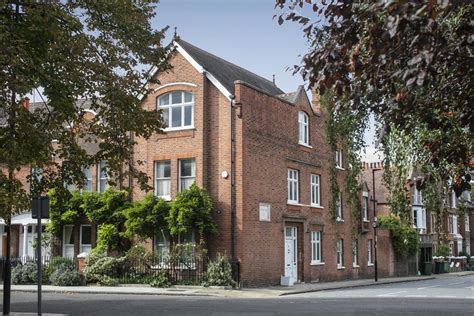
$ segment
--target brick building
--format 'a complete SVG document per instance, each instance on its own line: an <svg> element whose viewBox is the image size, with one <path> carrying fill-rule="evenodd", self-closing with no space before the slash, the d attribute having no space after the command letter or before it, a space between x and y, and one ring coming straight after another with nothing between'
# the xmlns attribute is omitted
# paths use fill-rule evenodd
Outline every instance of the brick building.
<svg viewBox="0 0 474 316"><path fill-rule="evenodd" d="M176 42L178 52L171 60L173 68L170 72L154 74L161 84L147 87L152 91L143 99L143 106L150 110L162 109L164 118L168 125L165 134L156 135L148 140L137 139L134 157L147 162L140 168L149 175L156 194L172 200L178 191L194 181L207 189L215 203L214 218L218 226L217 235L209 237L209 254L224 253L240 262L240 278L245 286L280 283L280 276L287 276L286 281L309 282L367 277L373 274L371 233L363 234L358 241L353 240L351 211L345 208L345 194L342 192L337 222L329 216L329 166L337 162L338 183L343 187L345 161L342 150L337 153L331 152L325 140L324 115L316 97L311 101L302 86L296 92L284 94L274 83L183 41ZM150 250L169 245L165 234L147 244ZM141 199L146 193L134 187L134 199Z"/></svg>
<svg viewBox="0 0 474 316"><path fill-rule="evenodd" d="M145 162L137 167L148 174L150 183L156 195L171 201L179 191L194 183L207 189L214 202L213 217L217 225L217 235L207 236L207 243L211 257L221 252L239 262L241 279L243 286L272 285L282 282L311 282L372 277L374 272L374 241L372 232L373 214L369 201L370 188L366 184L361 192L361 207L362 233L354 237L353 212L346 204L346 194L341 192L335 221L329 213L329 168L336 164L338 184L343 189L346 164L343 147L334 154L326 143L324 126L325 114L315 96L311 100L302 86L292 93L284 93L275 83L209 53L180 39L176 43L177 52L170 61L174 68L166 73L154 73L160 84L148 84L149 92L143 99L143 106L151 112L161 108L167 127L164 134L157 134L146 140L137 138L133 159ZM53 252L65 256L74 256L93 247L96 233L95 226L85 222L64 227L62 239ZM101 191L106 187L108 181L98 165L85 170L88 190ZM170 237L166 231L145 243L149 250L162 251L170 246ZM392 274L386 262L391 257L382 252L379 256L379 276ZM132 194L134 201L143 198L147 193L134 186ZM197 237L193 234L179 237L181 242L193 242ZM391 249L387 238L381 237L378 244L385 249Z"/></svg>
<svg viewBox="0 0 474 316"><path fill-rule="evenodd" d="M408 262L407 270L409 274L413 274L417 271L424 271L424 262L431 262L433 257L437 254L438 241L445 240L450 247L450 256L457 257L462 252L472 255L472 242L473 236L470 232L473 220L472 211L474 207L471 200L471 195L469 191L463 192L461 196L457 197L453 191L449 191L449 193L446 197L446 207L445 211L441 213L441 218L437 218L436 214L427 212L423 195L423 190L417 188L416 183L423 179L424 175L416 168L413 167L406 181L407 188L409 192L412 226L418 230L419 242L418 255L415 262ZM389 192L383 181L383 169L381 157L374 159L368 159L364 164L364 168L363 179L368 183L375 181L376 204L378 215L390 215ZM400 270L403 270L402 263L398 262L393 258L388 264L389 275L395 274L400 275ZM462 204L465 206L465 213L460 215L458 211ZM439 234L436 227L440 219L440 232Z"/></svg>

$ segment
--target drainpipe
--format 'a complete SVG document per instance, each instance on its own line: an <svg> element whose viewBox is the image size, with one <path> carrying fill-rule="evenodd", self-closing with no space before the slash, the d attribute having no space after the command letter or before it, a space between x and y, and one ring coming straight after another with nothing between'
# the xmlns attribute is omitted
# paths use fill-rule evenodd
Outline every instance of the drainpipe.
<svg viewBox="0 0 474 316"><path fill-rule="evenodd" d="M132 131L131 130L129 134L130 146L130 153L128 165L129 173L128 185L129 193L129 201L132 202L133 200L133 171L134 149L133 143L134 139L134 135Z"/></svg>
<svg viewBox="0 0 474 316"><path fill-rule="evenodd" d="M231 125L231 165L230 169L231 181L231 199L230 203L231 213L231 257L232 261L235 261L235 213L236 209L235 196L235 108L234 110L235 102L235 98L232 94L230 97L231 99L230 104L231 114L230 118L231 122L230 127Z"/></svg>
<svg viewBox="0 0 474 316"><path fill-rule="evenodd" d="M230 203L231 213L231 253L231 262L233 275L233 279L239 283L239 271L238 262L236 256L235 246L236 242L235 230L236 222L236 200L235 161L236 147L235 140L236 142L235 111L235 96L230 94L230 109L231 113L230 117L231 135L231 165L230 169L231 183L231 199Z"/></svg>

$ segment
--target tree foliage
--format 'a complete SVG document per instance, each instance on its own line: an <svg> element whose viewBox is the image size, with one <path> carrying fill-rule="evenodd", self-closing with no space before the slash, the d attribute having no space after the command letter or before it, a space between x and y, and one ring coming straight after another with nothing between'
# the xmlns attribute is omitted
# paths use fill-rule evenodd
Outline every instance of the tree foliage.
<svg viewBox="0 0 474 316"><path fill-rule="evenodd" d="M59 235L63 226L67 224L74 224L81 218L86 218L92 223L98 225L97 240L97 248L102 252L121 249L123 245L129 244L120 232L123 228L126 217L125 216L126 211L131 205L128 199L128 195L126 191L120 191L109 189L102 193L94 192L87 192L81 193L77 191L73 192L59 192L54 188L47 194L50 198L50 221L48 225L48 231L56 235Z"/></svg>
<svg viewBox="0 0 474 316"><path fill-rule="evenodd" d="M416 254L418 249L418 234L415 228L414 228L408 223L403 223L400 218L392 215L388 216L379 216L378 219L380 227L389 229L391 234L393 250L394 250L396 256L401 259L405 259Z"/></svg>
<svg viewBox="0 0 474 316"><path fill-rule="evenodd" d="M216 226L213 221L212 216L213 202L207 193L203 188L199 188L195 183L189 189L179 192L173 202L167 219L169 227L170 233L176 236L187 232L192 229L196 229L200 234L202 239L205 233L216 233Z"/></svg>
<svg viewBox="0 0 474 316"><path fill-rule="evenodd" d="M142 0L98 1L0 1L0 108L0 215L4 218L10 218L11 214L22 211L29 206L29 193L18 179L18 169L23 166L34 166L43 169L43 175L31 194L39 194L69 182L81 186L85 181L81 167L95 164L102 160L107 160L109 178L119 185L129 176L137 177L142 188L146 186L146 175L136 170L131 153L134 141L132 136L149 138L152 133L161 131L162 123L160 114L156 111L147 111L142 108L140 96L147 93L144 83L149 79L150 73L144 69L152 65L161 70L169 69L168 59L173 49L162 45L166 29L153 30L149 22L155 14L155 1ZM32 91L43 103L37 104L29 111L21 106ZM83 102L76 101L87 99L96 115L93 119L87 118L83 110Z"/></svg>
<svg viewBox="0 0 474 316"><path fill-rule="evenodd" d="M310 50L304 57L301 65L295 67L295 72L300 72L312 88L323 94L329 90L338 102L335 111L340 114L355 112L367 116L372 112L380 123L379 135L384 140L394 129L416 140L416 150L424 158L419 163L433 166L433 170L441 171L453 179L453 187L459 197L463 190L469 189L467 171L473 150L473 110L472 103L474 71L472 54L474 27L472 21L474 6L472 2L451 0L435 1L431 0L415 1L358 1L276 0L276 6L286 9L278 18L280 24L287 20L303 24L303 30L310 43ZM300 8L310 8L314 15L302 15Z"/></svg>
<svg viewBox="0 0 474 316"><path fill-rule="evenodd" d="M170 206L170 202L164 200L156 197L153 193L148 193L144 199L136 202L131 207L126 210L125 215L127 219L125 223L126 230L125 234L131 238L137 236L142 239L152 238L158 234L162 229L167 228L168 224L166 218L169 214Z"/></svg>

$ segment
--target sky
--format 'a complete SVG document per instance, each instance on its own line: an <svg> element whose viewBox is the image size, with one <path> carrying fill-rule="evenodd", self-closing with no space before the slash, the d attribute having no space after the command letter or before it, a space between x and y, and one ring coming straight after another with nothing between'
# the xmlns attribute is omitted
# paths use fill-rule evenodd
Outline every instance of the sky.
<svg viewBox="0 0 474 316"><path fill-rule="evenodd" d="M179 36L184 40L211 53L251 71L271 81L274 74L277 86L286 92L294 91L305 82L299 74L293 75L291 68L300 63L302 57L308 50L308 45L300 26L293 22L286 22L281 25L272 17L276 14L281 14L282 10L274 7L275 0L161 0L156 9L157 13L151 24L156 29L161 29L166 26L170 27L167 33L167 42L172 39L175 26ZM371 128L365 135L366 143L370 145L374 132Z"/></svg>
<svg viewBox="0 0 474 316"><path fill-rule="evenodd" d="M301 57L307 50L306 41L300 28L296 23L288 22L280 26L273 16L283 11L274 8L274 0L161 0L157 7L157 14L152 24L157 30L169 24L168 37L171 41L175 26L180 37L184 40L209 52L249 70L270 80L275 75L277 85L285 92L295 91L305 81L298 75L293 76L291 71L286 71L287 68L300 63Z"/></svg>

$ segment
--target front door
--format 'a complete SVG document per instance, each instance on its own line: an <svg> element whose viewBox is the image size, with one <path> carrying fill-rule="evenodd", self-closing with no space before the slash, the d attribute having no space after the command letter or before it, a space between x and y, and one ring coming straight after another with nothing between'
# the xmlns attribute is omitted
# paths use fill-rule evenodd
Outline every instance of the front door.
<svg viewBox="0 0 474 316"><path fill-rule="evenodd" d="M297 227L291 226L286 226L285 229L285 276L290 277L295 281L297 280Z"/></svg>

